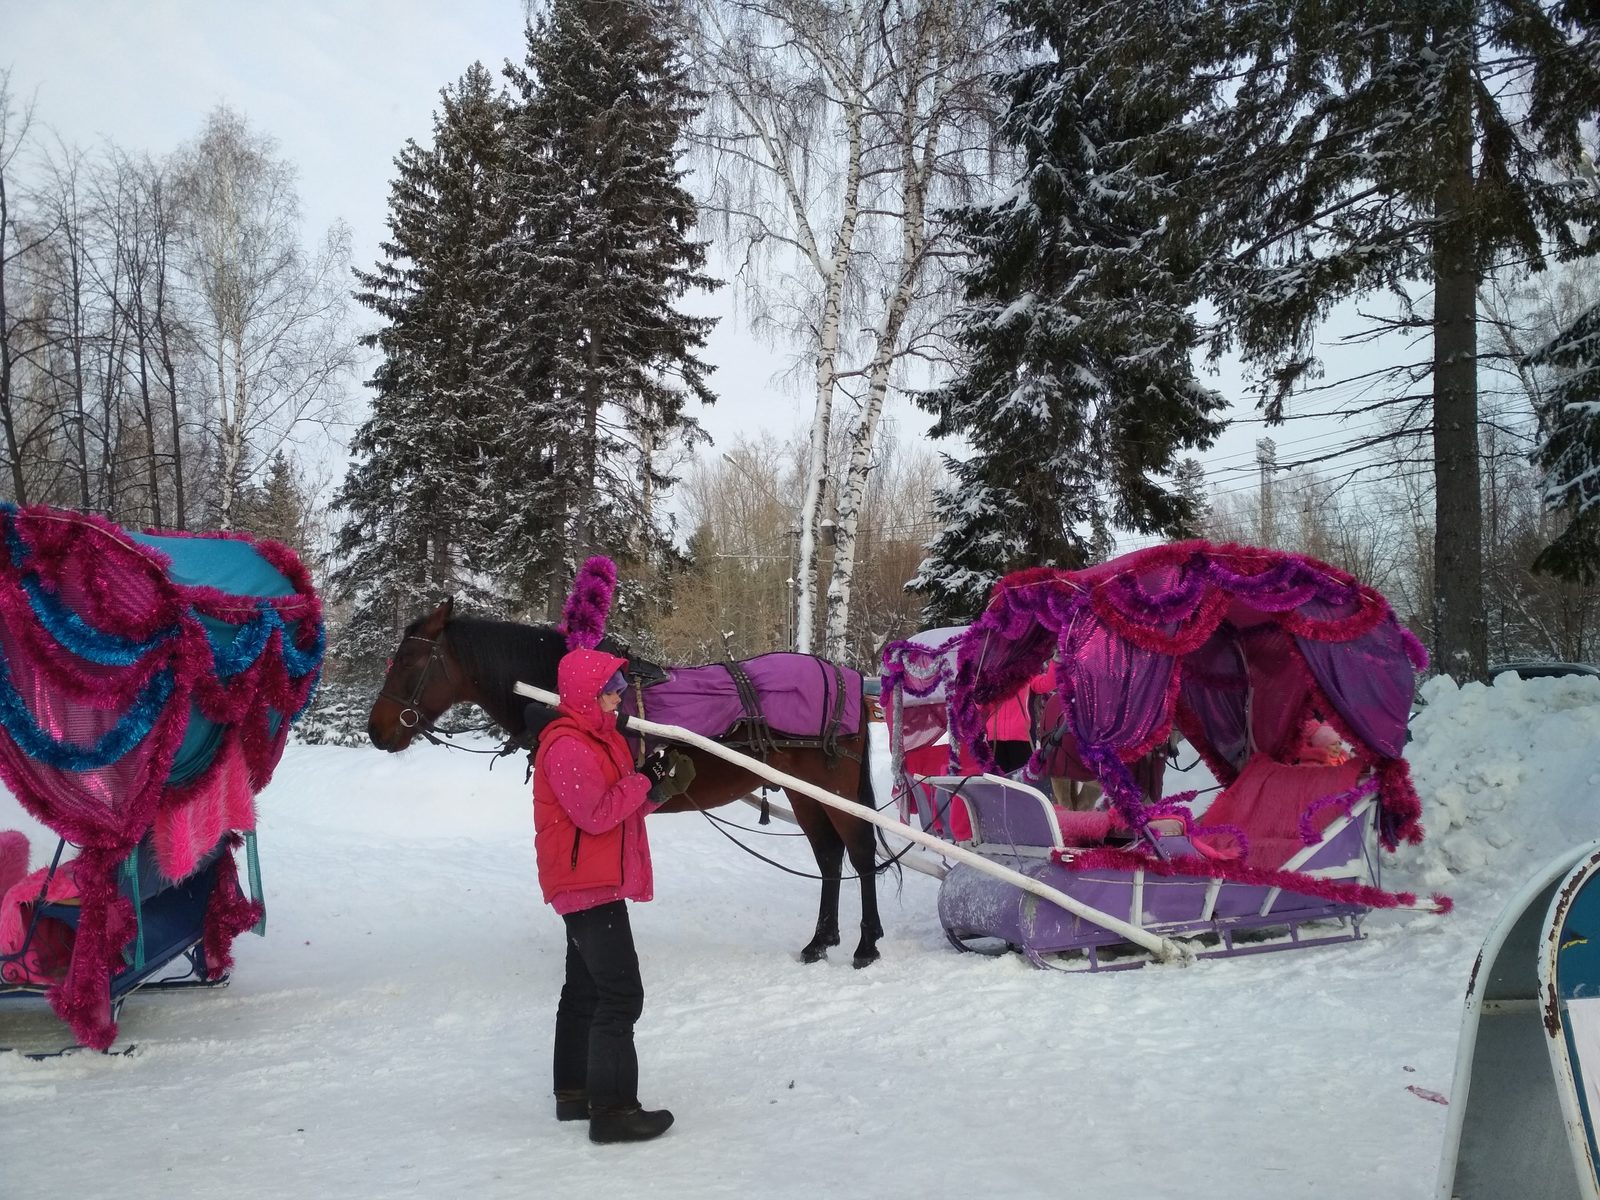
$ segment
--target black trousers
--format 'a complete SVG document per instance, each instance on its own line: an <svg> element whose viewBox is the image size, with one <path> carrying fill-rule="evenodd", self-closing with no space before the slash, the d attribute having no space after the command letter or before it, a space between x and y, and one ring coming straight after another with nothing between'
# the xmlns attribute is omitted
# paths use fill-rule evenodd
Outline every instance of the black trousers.
<svg viewBox="0 0 1600 1200"><path fill-rule="evenodd" d="M634 1025L642 1013L644 994L626 903L620 900L564 916L567 936L565 977L556 1016L553 1073L556 1092L585 1091L591 1107L637 1105L638 1068L633 1036Z"/></svg>

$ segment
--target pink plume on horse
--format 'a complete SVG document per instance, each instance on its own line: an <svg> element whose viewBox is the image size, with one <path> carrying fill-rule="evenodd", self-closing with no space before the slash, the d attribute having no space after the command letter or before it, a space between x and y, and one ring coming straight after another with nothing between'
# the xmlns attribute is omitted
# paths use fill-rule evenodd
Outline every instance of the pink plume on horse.
<svg viewBox="0 0 1600 1200"><path fill-rule="evenodd" d="M564 607L562 625L566 635L568 649L594 649L604 635L605 625L616 583L616 567L608 557L596 555L590 558L580 567Z"/></svg>

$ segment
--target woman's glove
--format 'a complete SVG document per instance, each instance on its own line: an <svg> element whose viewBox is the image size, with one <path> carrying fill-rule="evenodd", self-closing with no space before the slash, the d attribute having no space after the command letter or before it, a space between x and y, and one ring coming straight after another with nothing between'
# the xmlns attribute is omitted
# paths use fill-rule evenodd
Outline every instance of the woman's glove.
<svg viewBox="0 0 1600 1200"><path fill-rule="evenodd" d="M672 769L668 757L668 747L662 746L647 756L638 769L640 774L646 776L653 787L661 781Z"/></svg>
<svg viewBox="0 0 1600 1200"><path fill-rule="evenodd" d="M659 804L687 791L695 778L696 770L691 760L680 751L672 750L666 756L667 770L652 786L649 793L649 799L654 803Z"/></svg>

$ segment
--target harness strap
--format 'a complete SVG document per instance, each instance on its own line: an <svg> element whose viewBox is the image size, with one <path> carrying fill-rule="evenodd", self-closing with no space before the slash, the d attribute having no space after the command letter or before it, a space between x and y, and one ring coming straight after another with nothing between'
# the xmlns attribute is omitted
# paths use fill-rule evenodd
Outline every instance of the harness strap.
<svg viewBox="0 0 1600 1200"><path fill-rule="evenodd" d="M838 663L824 661L824 666L833 668L834 702L828 725L824 730L822 738L825 754L831 759L836 759L839 755L837 740L842 730L844 709L846 701L844 672ZM866 713L864 709L859 716L864 730L866 722Z"/></svg>
<svg viewBox="0 0 1600 1200"><path fill-rule="evenodd" d="M761 707L759 696L753 683L741 664L729 659L722 664L734 683L744 712L744 721L749 731L749 740L757 756L766 761L772 752L779 749L776 739Z"/></svg>

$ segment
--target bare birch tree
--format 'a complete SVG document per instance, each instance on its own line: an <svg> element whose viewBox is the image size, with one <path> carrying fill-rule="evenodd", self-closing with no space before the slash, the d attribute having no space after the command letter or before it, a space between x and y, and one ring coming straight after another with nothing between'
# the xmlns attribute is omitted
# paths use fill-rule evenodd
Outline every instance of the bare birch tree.
<svg viewBox="0 0 1600 1200"><path fill-rule="evenodd" d="M697 133L714 169L705 211L720 220L740 263L737 277L761 330L803 340L813 401L798 549L795 648L809 652L816 640L820 540L834 467L827 454L841 393L857 401L850 462L841 492L828 616L827 653L842 654L854 568L855 532L883 402L898 362L923 348L907 329L932 289L921 288L930 260L929 202L939 184L965 186L974 176L973 155L990 155L983 121L970 102L994 52L990 8L957 0L935 0L887 5L855 0L816 4L807 0L705 2L695 7L695 53L710 98Z"/></svg>
<svg viewBox="0 0 1600 1200"><path fill-rule="evenodd" d="M277 156L274 140L251 129L241 115L221 106L212 112L199 139L179 154L174 177L185 225L180 271L188 291L189 332L210 376L211 436L217 453L216 520L221 528L231 528L240 486L306 423L325 424L337 416L345 397L344 383L355 366L354 344L346 331L350 236L343 224L331 228L319 250L308 256L301 245L299 204L293 166Z"/></svg>
<svg viewBox="0 0 1600 1200"><path fill-rule="evenodd" d="M19 243L17 224L12 209L13 170L19 154L27 142L33 114L32 106L15 107L10 90L10 70L0 71L0 427L3 431L13 499L19 504L29 503L23 463L18 407L14 391L13 368L20 352L20 328L13 309L14 301L8 290L8 276L15 262L27 249Z"/></svg>

